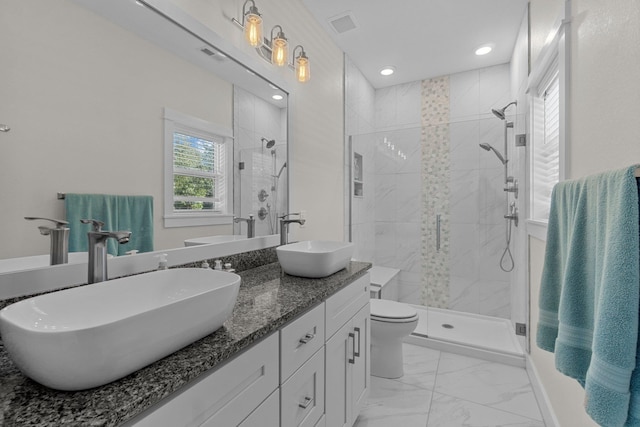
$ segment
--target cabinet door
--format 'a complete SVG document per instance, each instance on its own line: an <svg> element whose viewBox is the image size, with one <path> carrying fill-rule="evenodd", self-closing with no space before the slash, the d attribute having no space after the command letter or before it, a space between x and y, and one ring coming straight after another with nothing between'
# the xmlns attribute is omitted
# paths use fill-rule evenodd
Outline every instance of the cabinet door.
<svg viewBox="0 0 640 427"><path fill-rule="evenodd" d="M368 304L358 312L351 322L355 344L355 352L354 362L351 366L351 407L352 405L350 426L354 423L365 404L368 396L370 385L370 357L369 353L370 339L370 306Z"/></svg>
<svg viewBox="0 0 640 427"><path fill-rule="evenodd" d="M351 402L352 396L350 392L351 384L349 360L353 359L353 336L350 321L337 331L326 344L326 388L327 392L325 406L326 404L326 425L333 427L342 427L351 426Z"/></svg>

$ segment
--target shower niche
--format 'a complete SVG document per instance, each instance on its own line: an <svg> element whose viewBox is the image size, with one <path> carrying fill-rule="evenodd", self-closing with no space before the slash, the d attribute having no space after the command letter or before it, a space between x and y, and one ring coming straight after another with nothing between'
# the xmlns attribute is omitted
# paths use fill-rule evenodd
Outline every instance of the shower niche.
<svg viewBox="0 0 640 427"><path fill-rule="evenodd" d="M354 197L363 197L364 191L363 184L363 156L355 151L353 157L353 193Z"/></svg>

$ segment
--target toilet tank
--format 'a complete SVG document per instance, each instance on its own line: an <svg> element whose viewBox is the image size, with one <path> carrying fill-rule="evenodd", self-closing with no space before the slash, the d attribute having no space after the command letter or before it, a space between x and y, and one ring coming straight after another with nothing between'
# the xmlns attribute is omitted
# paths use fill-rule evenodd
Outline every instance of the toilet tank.
<svg viewBox="0 0 640 427"><path fill-rule="evenodd" d="M369 270L371 281L370 292L371 298L384 299L396 301L398 300L398 289L399 285L398 281L400 269L378 266L374 266Z"/></svg>

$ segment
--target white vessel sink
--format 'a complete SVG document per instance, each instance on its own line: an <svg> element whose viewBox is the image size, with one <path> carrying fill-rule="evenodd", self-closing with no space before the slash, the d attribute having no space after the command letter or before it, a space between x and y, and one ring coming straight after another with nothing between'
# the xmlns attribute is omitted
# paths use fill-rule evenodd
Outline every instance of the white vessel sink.
<svg viewBox="0 0 640 427"><path fill-rule="evenodd" d="M209 244L216 243L220 243L231 242L239 240L246 240L248 237L241 235L218 235L216 236L210 236L198 238L189 239L184 241L185 246L193 246Z"/></svg>
<svg viewBox="0 0 640 427"><path fill-rule="evenodd" d="M238 294L240 279L239 275L208 269L185 268L152 272L46 294L18 302L0 310L0 332L7 351L20 370L35 381L52 388L62 390L79 390L100 386L125 376L217 330L231 314Z"/></svg>
<svg viewBox="0 0 640 427"><path fill-rule="evenodd" d="M353 253L354 247L353 243L333 241L302 241L300 242L280 246L276 248L278 259L283 270L287 274L301 277L316 278L326 277L346 267L349 263Z"/></svg>
<svg viewBox="0 0 640 427"><path fill-rule="evenodd" d="M4 259L0 260L0 273L6 273L45 267L50 266L50 254L41 255ZM68 255L68 263L86 263L88 259L88 252L70 252Z"/></svg>

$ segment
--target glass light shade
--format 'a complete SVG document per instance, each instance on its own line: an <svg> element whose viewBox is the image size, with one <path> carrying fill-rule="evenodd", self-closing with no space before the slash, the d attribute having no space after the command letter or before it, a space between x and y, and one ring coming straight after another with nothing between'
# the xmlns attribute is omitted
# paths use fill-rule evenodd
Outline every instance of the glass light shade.
<svg viewBox="0 0 640 427"><path fill-rule="evenodd" d="M296 64L295 69L296 77L299 82L307 82L310 78L310 66L308 58L304 55L300 55L296 60Z"/></svg>
<svg viewBox="0 0 640 427"><path fill-rule="evenodd" d="M250 12L245 15L245 37L248 43L253 47L259 46L262 42L263 37L262 34L262 19L260 15Z"/></svg>
<svg viewBox="0 0 640 427"><path fill-rule="evenodd" d="M271 56L272 63L278 66L283 66L287 64L288 50L288 44L286 39L278 37L273 39L272 46L272 58Z"/></svg>

